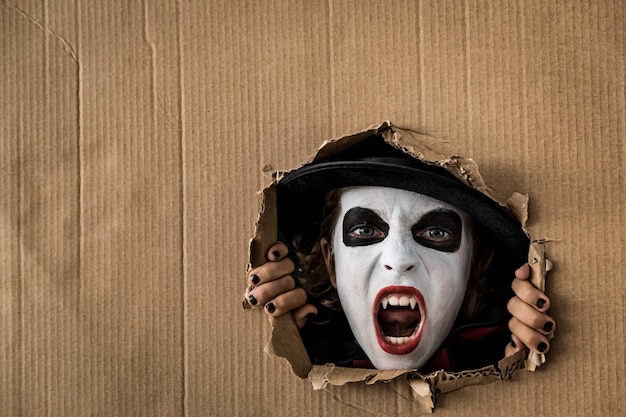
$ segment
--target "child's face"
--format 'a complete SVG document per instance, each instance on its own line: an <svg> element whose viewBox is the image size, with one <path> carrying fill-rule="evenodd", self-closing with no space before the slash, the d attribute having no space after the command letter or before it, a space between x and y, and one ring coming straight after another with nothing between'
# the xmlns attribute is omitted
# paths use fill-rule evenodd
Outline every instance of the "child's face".
<svg viewBox="0 0 626 417"><path fill-rule="evenodd" d="M377 369L408 369L421 367L435 352L449 333L464 299L472 258L472 232L468 215L455 207L427 196L399 189L380 187L352 187L341 190L340 210L332 241L335 266L333 281L337 288L341 303L355 337Z"/></svg>

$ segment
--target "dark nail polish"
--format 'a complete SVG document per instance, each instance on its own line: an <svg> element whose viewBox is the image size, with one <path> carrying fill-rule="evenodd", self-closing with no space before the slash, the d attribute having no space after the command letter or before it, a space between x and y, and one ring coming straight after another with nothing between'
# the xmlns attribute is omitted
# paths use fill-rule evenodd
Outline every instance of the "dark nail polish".
<svg viewBox="0 0 626 417"><path fill-rule="evenodd" d="M540 342L537 346L537 350L541 353L545 352L547 348L547 344L543 342Z"/></svg>
<svg viewBox="0 0 626 417"><path fill-rule="evenodd" d="M270 302L271 303L266 304L266 308L269 313L274 313L276 309L274 304Z"/></svg>
<svg viewBox="0 0 626 417"><path fill-rule="evenodd" d="M250 303L250 304L254 305L258 305L256 304L258 303L256 299L253 295L248 295L248 299Z"/></svg>
<svg viewBox="0 0 626 417"><path fill-rule="evenodd" d="M255 285L259 283L260 279L258 276L259 275L253 274L250 279L253 284Z"/></svg>
<svg viewBox="0 0 626 417"><path fill-rule="evenodd" d="M311 312L312 313L308 313L306 316L307 319L311 319L316 316L316 314Z"/></svg>
<svg viewBox="0 0 626 417"><path fill-rule="evenodd" d="M276 250L277 251L273 251L272 254L275 260L277 260L280 256L280 252Z"/></svg>
<svg viewBox="0 0 626 417"><path fill-rule="evenodd" d="M545 323L543 327L544 332L550 332L552 330L554 323L549 321Z"/></svg>
<svg viewBox="0 0 626 417"><path fill-rule="evenodd" d="M512 338L511 341L511 345L513 348L517 348L517 346L514 340Z"/></svg>
<svg viewBox="0 0 626 417"><path fill-rule="evenodd" d="M545 306L547 300L540 298L536 301L536 306L541 309L542 308Z"/></svg>

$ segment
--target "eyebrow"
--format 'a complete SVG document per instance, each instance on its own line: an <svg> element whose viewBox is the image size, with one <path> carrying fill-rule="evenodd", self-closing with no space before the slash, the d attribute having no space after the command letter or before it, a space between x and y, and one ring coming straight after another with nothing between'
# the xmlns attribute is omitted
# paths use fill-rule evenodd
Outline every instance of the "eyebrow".
<svg viewBox="0 0 626 417"><path fill-rule="evenodd" d="M415 223L414 227L418 227L423 224L427 225L431 225L434 223L444 226L448 225L451 226L455 225L460 218L458 214L452 210L444 208L437 208L422 215L419 220ZM348 220L355 224L374 224L383 223L388 227L387 223L374 210L367 208L357 206L348 210L344 216L344 227Z"/></svg>
<svg viewBox="0 0 626 417"><path fill-rule="evenodd" d="M460 223L460 216L454 211L447 209L439 208L426 213L416 222L415 227L418 227L422 225L426 225L439 224L443 226L454 226Z"/></svg>

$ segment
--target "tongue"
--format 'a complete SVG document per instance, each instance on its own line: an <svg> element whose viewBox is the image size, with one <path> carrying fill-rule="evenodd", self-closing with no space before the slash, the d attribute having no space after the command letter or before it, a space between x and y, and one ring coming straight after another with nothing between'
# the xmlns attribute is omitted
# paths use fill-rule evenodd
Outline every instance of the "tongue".
<svg viewBox="0 0 626 417"><path fill-rule="evenodd" d="M412 310L408 308L391 309L393 308L383 309L379 309L377 319L382 331L386 336L401 337L411 336L420 322L421 316L419 310Z"/></svg>

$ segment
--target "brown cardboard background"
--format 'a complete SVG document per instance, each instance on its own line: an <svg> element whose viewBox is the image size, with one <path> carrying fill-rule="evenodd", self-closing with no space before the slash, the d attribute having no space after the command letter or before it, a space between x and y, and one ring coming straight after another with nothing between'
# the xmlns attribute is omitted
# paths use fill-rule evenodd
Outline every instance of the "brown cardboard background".
<svg viewBox="0 0 626 417"><path fill-rule="evenodd" d="M312 2L305 1L111 2L88 6L86 2L12 1L0 2L0 170L0 312L0 415L346 415L415 414L406 389L398 383L368 387L355 385L314 392L308 382L292 377L285 363L262 353L270 329L262 314L239 309L247 250L259 204L256 193L265 183L259 171L266 162L280 169L296 166L323 141L390 118L398 126L424 130L445 139L442 148L476 159L488 184L504 194L519 191L530 193L530 232L554 240L547 247L556 266L547 283L559 329L546 364L533 374L521 372L510 382L468 388L440 397L435 412L440 415L619 415L625 412L624 320L626 299L623 268L625 191L626 76L625 7L621 2L464 1Z"/></svg>

